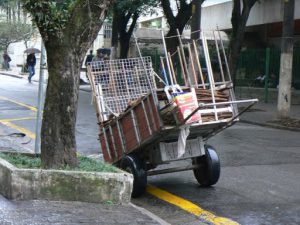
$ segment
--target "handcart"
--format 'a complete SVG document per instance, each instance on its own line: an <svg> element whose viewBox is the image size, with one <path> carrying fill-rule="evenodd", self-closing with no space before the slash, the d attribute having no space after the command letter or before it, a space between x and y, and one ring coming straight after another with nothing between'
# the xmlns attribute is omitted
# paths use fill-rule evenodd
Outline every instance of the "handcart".
<svg viewBox="0 0 300 225"><path fill-rule="evenodd" d="M205 33L201 31L201 40L184 43L179 34L178 36L179 46L176 54L181 70L181 77L184 83L180 86L177 81L178 77L174 68L174 56L167 52L164 38L162 34L165 53L165 57L161 59L162 77L157 75L153 69L151 57L143 57L124 59L91 62L88 66L88 76L91 84L94 105L96 110L100 131L99 137L101 150L105 161L115 165L133 174L134 178L132 197L137 197L144 193L147 182L147 176L187 170L193 170L195 177L200 185L207 186L214 185L218 181L220 174L220 163L219 158L214 148L206 143L208 139L238 121L239 115L256 103L258 99L242 100L236 100L234 94L223 43L218 31L213 31L213 45L209 46ZM210 53L213 46L219 63L218 74L213 71ZM188 166L167 167L171 161L192 159ZM201 66L199 57L205 58L206 70ZM247 104L242 111L238 112L237 104ZM159 165L165 165L163 169L159 169ZM184 49L188 50L187 56Z"/></svg>

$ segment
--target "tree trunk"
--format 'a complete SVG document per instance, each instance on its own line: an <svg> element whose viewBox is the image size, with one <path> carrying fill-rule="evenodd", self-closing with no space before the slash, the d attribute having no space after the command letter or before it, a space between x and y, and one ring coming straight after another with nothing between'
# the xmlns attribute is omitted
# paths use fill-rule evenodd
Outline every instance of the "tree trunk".
<svg viewBox="0 0 300 225"><path fill-rule="evenodd" d="M200 1L194 1L193 3L192 10L191 27L191 39L196 40L200 38L201 20L201 6L203 2L203 0L198 0Z"/></svg>
<svg viewBox="0 0 300 225"><path fill-rule="evenodd" d="M121 34L120 37L120 58L123 59L127 58L129 50L130 44L130 38L131 34L130 36L127 34Z"/></svg>
<svg viewBox="0 0 300 225"><path fill-rule="evenodd" d="M160 0L161 4L166 18L170 28L168 32L167 37L172 37L166 39L166 43L168 51L170 54L175 53L179 44L179 43L177 35L177 28L178 30L181 35L183 31L185 26L190 19L192 15L192 5L195 0L191 1L188 5L185 1L180 1L180 7L178 8L178 12L176 16L174 16L173 11L171 7L170 0Z"/></svg>
<svg viewBox="0 0 300 225"><path fill-rule="evenodd" d="M179 46L179 41L177 31L177 27L173 27L173 25L168 32L166 36L166 39L167 51L170 52L171 55L175 52L177 51L177 46ZM180 29L178 28L180 34L182 34L183 29Z"/></svg>
<svg viewBox="0 0 300 225"><path fill-rule="evenodd" d="M119 18L118 13L116 7L114 7L113 14L112 26L112 30L111 47L113 48L113 52L111 53L115 54L111 57L115 58L113 59L117 58L118 52L119 36L119 29L118 31L119 25Z"/></svg>
<svg viewBox="0 0 300 225"><path fill-rule="evenodd" d="M229 61L229 67L231 74L232 80L234 85L236 85L236 77L238 60L240 55L242 45L244 37L245 26L239 26L236 35L231 38L230 42Z"/></svg>
<svg viewBox="0 0 300 225"><path fill-rule="evenodd" d="M18 22L22 22L21 19L21 13L22 9L21 6L21 2L19 1L17 1L17 8Z"/></svg>
<svg viewBox="0 0 300 225"><path fill-rule="evenodd" d="M44 109L41 138L42 138L41 147L42 151L41 156L44 168L54 168L66 165L73 166L77 165L75 130L79 88L79 77L82 58L78 58L71 48L61 46L53 45L53 43L58 43L58 41L51 40L51 41L45 43L47 51L47 62L49 66L49 76Z"/></svg>
<svg viewBox="0 0 300 225"><path fill-rule="evenodd" d="M290 113L291 99L291 84L292 78L293 56L293 50L294 42L293 38L294 32L294 12L295 0L282 0L283 7L284 11L283 20L283 27L281 47L280 71L279 87L278 96L278 102L277 106L278 112L278 118L285 118L289 117Z"/></svg>
<svg viewBox="0 0 300 225"><path fill-rule="evenodd" d="M11 9L8 5L7 7L7 22L11 22L12 20Z"/></svg>
<svg viewBox="0 0 300 225"><path fill-rule="evenodd" d="M245 30L247 22L251 9L253 6L257 1L258 0L249 0L247 1L243 0L243 4L241 9L241 0L234 0L233 2L232 19L231 17L232 28L232 32L229 47L229 67L234 85L236 85L236 79L237 65L240 54L241 49L244 37Z"/></svg>
<svg viewBox="0 0 300 225"><path fill-rule="evenodd" d="M41 159L44 168L59 168L67 165L73 167L77 165L76 144L75 131L79 89L80 69L86 53L97 36L105 18L109 8L113 2L112 0L84 0L72 1L72 7L68 7L69 11L64 9L63 13L69 13L67 21L58 21L59 25L57 23L49 24L49 18L57 17L57 12L52 12L51 5L48 1L44 1L42 9L39 2L33 0L24 2L24 6L31 14L39 30L44 42L47 53L47 60L49 76L45 102L41 135ZM40 17L41 12L48 16Z"/></svg>
<svg viewBox="0 0 300 225"><path fill-rule="evenodd" d="M119 12L122 13L118 15L119 26L118 29L120 44L120 58L122 59L127 58L129 50L130 44L130 39L134 30L138 17L139 19L139 14L137 13L133 13L127 12L129 13L124 14L124 12ZM131 23L128 29L127 30L128 24L128 23L131 19Z"/></svg>

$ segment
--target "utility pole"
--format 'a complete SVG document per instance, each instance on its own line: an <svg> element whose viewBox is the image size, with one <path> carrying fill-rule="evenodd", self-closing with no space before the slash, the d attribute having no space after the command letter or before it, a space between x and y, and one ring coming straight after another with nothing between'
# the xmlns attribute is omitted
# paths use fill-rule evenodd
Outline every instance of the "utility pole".
<svg viewBox="0 0 300 225"><path fill-rule="evenodd" d="M40 136L41 130L42 116L43 106L43 102L44 98L43 94L44 90L43 86L44 84L44 77L45 63L46 65L45 58L46 55L43 40L41 40L41 50L40 69L40 75L39 80L38 97L37 110L36 129L35 148L35 154L39 154L40 152L40 148L41 134Z"/></svg>
<svg viewBox="0 0 300 225"><path fill-rule="evenodd" d="M283 18L282 27L283 25L282 34L281 48L280 71L279 83L278 98L278 105L277 103L278 117L281 118L285 118L289 117L290 112L291 100L291 84L292 78L293 56L293 52L294 42L293 38L294 32L294 12L295 0L282 0L283 14Z"/></svg>

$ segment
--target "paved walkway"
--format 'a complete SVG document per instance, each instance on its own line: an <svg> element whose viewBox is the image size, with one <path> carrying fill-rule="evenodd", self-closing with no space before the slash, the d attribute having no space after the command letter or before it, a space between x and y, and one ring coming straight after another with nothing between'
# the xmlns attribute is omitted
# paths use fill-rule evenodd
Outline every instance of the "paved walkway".
<svg viewBox="0 0 300 225"><path fill-rule="evenodd" d="M250 112L246 112L240 117L240 121L258 125L266 126L274 128L283 129L293 130L296 131L300 131L300 105L291 105L290 118L291 116L290 124L289 121L280 121L277 116L277 105L274 103L268 103L258 102L257 104L252 107L249 111Z"/></svg>
<svg viewBox="0 0 300 225"><path fill-rule="evenodd" d="M147 225L168 224L149 212L132 204L124 205L97 204L77 202L66 202L42 201L38 200L32 201L9 201L0 195L0 224L3 225L78 225L121 225Z"/></svg>

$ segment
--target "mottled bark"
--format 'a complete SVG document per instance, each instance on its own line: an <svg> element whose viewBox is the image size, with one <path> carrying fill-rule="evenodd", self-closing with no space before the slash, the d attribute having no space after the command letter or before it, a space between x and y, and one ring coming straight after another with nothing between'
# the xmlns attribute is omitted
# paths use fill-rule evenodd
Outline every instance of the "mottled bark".
<svg viewBox="0 0 300 225"><path fill-rule="evenodd" d="M42 149L41 156L43 164L46 168L51 167L59 167L63 165L68 165L73 166L77 165L76 148L75 132L77 108L79 88L79 76L82 59L82 57L78 57L71 48L53 44L50 39L46 44L47 53L48 53L49 76L44 109L41 138L42 136L41 149Z"/></svg>
<svg viewBox="0 0 300 225"><path fill-rule="evenodd" d="M58 31L49 29L44 25L48 23L47 18L51 18L51 14L47 17L43 17L45 20L40 19L41 10L48 14L52 11L46 8L47 2L44 8L32 8L32 3L28 1L25 6L31 14L33 18L36 22L43 39L47 53L47 63L49 75L44 108L41 136L41 159L44 168L57 168L68 165L72 167L77 165L76 146L75 132L79 87L80 70L85 54L97 36L105 18L108 8L114 1L96 0L83 1L76 1L69 12L70 16L59 33Z"/></svg>
<svg viewBox="0 0 300 225"><path fill-rule="evenodd" d="M283 20L283 24L281 48L280 71L279 87L278 94L278 102L277 106L278 112L278 118L285 118L289 117L290 113L291 99L291 88L292 74L293 62L294 32L294 14L295 0L282 0L282 3L284 11Z"/></svg>

